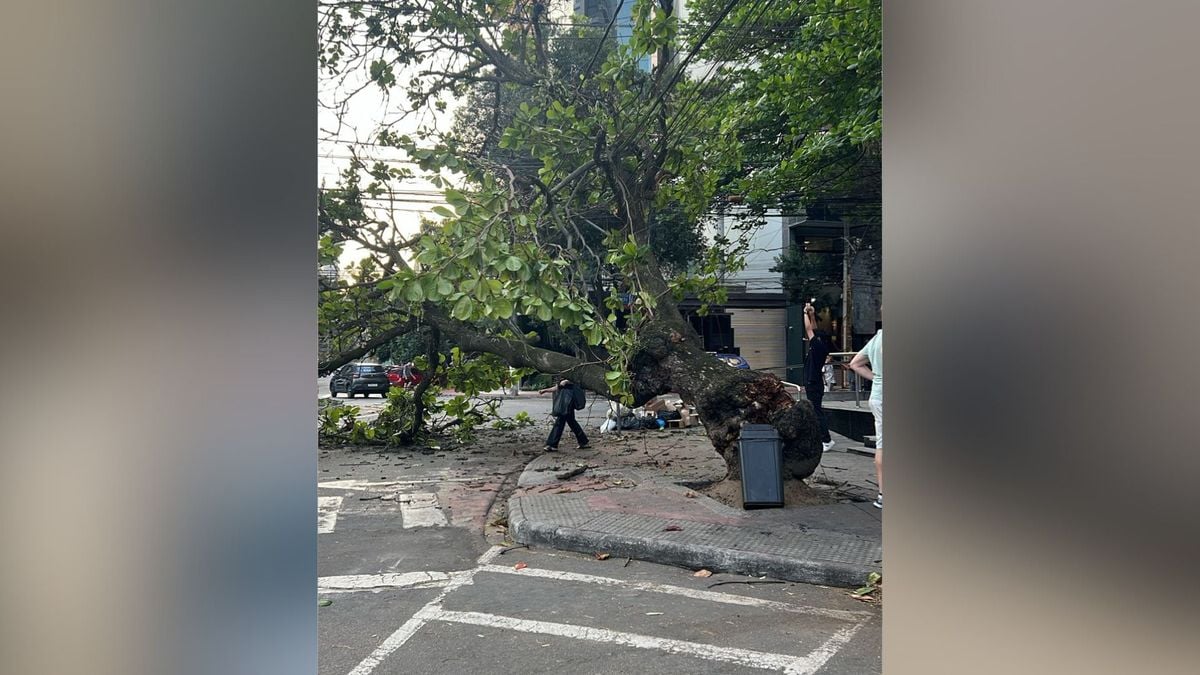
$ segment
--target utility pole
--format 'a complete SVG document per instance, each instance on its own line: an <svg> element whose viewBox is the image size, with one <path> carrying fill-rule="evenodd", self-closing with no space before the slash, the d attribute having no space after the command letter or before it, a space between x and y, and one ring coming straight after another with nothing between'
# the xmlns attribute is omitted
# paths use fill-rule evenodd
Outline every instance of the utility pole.
<svg viewBox="0 0 1200 675"><path fill-rule="evenodd" d="M849 319L850 301L850 287L851 283L849 261L850 250L849 227L848 221L843 221L843 271L842 308L842 351L853 351L850 341L850 323Z"/></svg>

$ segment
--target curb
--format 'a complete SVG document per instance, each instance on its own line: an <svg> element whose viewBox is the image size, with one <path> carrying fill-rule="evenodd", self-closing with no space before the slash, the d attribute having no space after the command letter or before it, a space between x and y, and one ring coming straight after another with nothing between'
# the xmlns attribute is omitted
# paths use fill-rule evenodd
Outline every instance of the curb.
<svg viewBox="0 0 1200 675"><path fill-rule="evenodd" d="M788 558L769 554L693 544L685 544L643 537L624 536L530 521L525 518L519 504L520 497L510 497L509 502L509 532L517 543L585 553L606 552L615 557L624 557L694 569L707 569L716 572L768 577L793 582L839 587L861 587L871 572L882 571L878 566L855 565Z"/></svg>

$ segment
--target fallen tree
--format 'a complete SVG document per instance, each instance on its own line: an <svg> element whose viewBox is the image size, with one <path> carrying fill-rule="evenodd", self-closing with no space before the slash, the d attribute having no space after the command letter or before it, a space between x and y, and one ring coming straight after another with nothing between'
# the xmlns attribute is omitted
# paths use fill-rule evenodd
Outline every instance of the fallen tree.
<svg viewBox="0 0 1200 675"><path fill-rule="evenodd" d="M397 119L385 120L369 145L404 149L411 164L369 160L356 149L339 185L322 189L320 218L322 259L332 259L350 241L368 256L351 278L321 290L322 334L343 336L349 348L322 360L330 368L413 325L432 326L464 352L495 354L512 366L569 378L591 390L635 405L672 391L696 406L713 446L726 459L730 478L739 478L737 440L743 423L771 423L782 438L787 477L810 476L821 458L816 422L808 402L795 402L773 374L733 369L709 355L677 304L686 296L700 300L702 313L727 297L719 279L743 265L744 237L718 237L687 266L662 264L664 243L654 228L670 221L693 227L704 218L720 188L715 166L730 169L739 153L736 121L709 104L716 78L694 81L685 75L694 58L712 40L750 28L758 16L726 3L701 25L682 25L672 13L670 0L633 2L632 38L618 45L612 25L582 26L549 17L546 2L414 1L410 2L321 2L322 69L335 99L329 107L344 111L353 95L371 85L390 95L404 79L405 102L392 107ZM402 237L385 214L413 195L400 186L419 171L441 190L446 202L416 236ZM468 100L453 131L395 132L397 120L420 110L443 107L447 99ZM808 21L802 7L793 9L794 21ZM656 63L648 72L639 65L651 55Z"/></svg>

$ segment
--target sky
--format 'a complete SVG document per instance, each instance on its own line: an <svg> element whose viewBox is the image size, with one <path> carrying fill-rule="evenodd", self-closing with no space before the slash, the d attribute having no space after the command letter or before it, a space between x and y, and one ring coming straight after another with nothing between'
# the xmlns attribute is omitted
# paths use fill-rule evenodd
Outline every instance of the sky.
<svg viewBox="0 0 1200 675"><path fill-rule="evenodd" d="M349 165L351 154L350 145L354 145L360 159L404 163L408 160L405 153L397 149L373 145L380 124L385 120L395 119L405 100L402 89L398 89L390 103L379 88L372 85L355 95L349 105L340 125L334 112L326 107L318 106L317 152L318 156L318 187L332 187L337 184L340 172ZM445 203L438 189L427 181L418 177L394 185L393 190L403 193L394 196L394 209L382 202L367 202L368 211L377 219L392 223L401 237L417 233L422 217L440 219L430 210L435 206ZM421 128L447 129L452 121L457 101L447 99L447 110L439 112L430 108L408 116L392 128L398 133L420 137ZM364 249L348 242L339 261L342 269L365 256ZM322 74L319 81L319 96L322 101L336 100L339 89ZM397 73L397 81L405 83L412 75L403 71ZM361 84L361 79L349 86Z"/></svg>

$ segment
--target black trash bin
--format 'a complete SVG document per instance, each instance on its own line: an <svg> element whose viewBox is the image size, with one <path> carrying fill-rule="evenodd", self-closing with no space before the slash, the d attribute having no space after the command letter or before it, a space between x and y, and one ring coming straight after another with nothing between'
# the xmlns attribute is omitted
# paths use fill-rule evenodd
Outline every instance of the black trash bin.
<svg viewBox="0 0 1200 675"><path fill-rule="evenodd" d="M777 432L772 425L754 424L744 426L741 431L739 442L740 465L742 476L743 505L745 509L783 507L782 445Z"/></svg>

